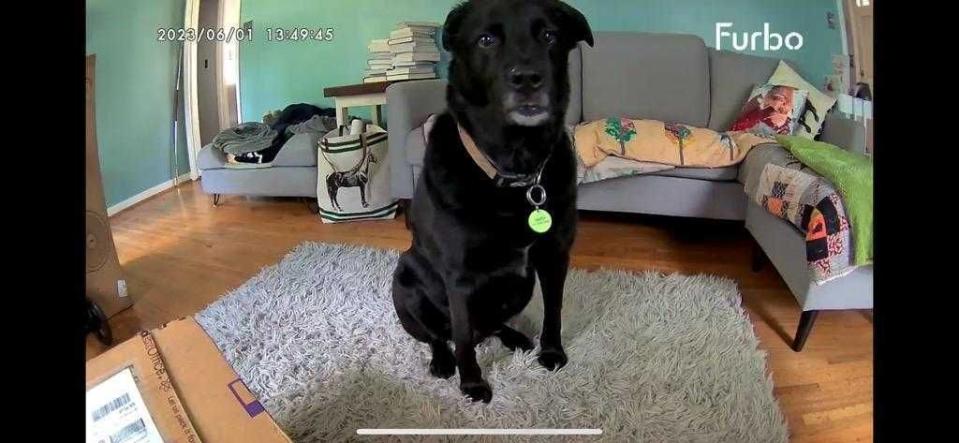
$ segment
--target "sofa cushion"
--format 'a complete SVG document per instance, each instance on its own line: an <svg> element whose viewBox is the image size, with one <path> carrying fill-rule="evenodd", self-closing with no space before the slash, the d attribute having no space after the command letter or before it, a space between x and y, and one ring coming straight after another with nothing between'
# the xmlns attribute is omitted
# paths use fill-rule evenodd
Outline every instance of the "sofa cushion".
<svg viewBox="0 0 959 443"><path fill-rule="evenodd" d="M582 61L581 48L578 46L570 52L568 61L569 81L570 88L569 99L569 103L566 110L565 121L566 125L574 125L582 122ZM581 42L580 45L585 45Z"/></svg>
<svg viewBox="0 0 959 443"><path fill-rule="evenodd" d="M735 131L743 131L769 138L774 138L778 135L793 135L796 131L810 91L798 89L784 85L766 84L756 86L751 93L749 98L743 106L736 120L728 130Z"/></svg>
<svg viewBox="0 0 959 443"><path fill-rule="evenodd" d="M275 166L317 166L317 154L318 142L321 136L320 134L313 132L305 133L296 134L289 138L277 154L272 163Z"/></svg>
<svg viewBox="0 0 959 443"><path fill-rule="evenodd" d="M718 131L725 131L729 129L752 90L758 84L765 84L776 69L779 59L754 56L727 51L720 51L710 48L709 52L711 101L708 128Z"/></svg>
<svg viewBox="0 0 959 443"><path fill-rule="evenodd" d="M837 99L820 91L817 87L804 79L795 69L781 60L768 82L775 84L784 85L799 89L807 90L809 94L803 115L800 118L802 122L794 134L809 139L813 139L819 135L825 115L836 105Z"/></svg>
<svg viewBox="0 0 959 443"><path fill-rule="evenodd" d="M712 181L733 181L737 179L739 172L739 166L733 166L718 168L676 168L652 173L654 175Z"/></svg>
<svg viewBox="0 0 959 443"><path fill-rule="evenodd" d="M622 32L597 32L594 47L582 46L583 84L583 121L591 121L613 117L626 117L636 119L653 119L702 127L707 125L710 106L709 59L703 39L693 35ZM743 95L737 106L742 104Z"/></svg>

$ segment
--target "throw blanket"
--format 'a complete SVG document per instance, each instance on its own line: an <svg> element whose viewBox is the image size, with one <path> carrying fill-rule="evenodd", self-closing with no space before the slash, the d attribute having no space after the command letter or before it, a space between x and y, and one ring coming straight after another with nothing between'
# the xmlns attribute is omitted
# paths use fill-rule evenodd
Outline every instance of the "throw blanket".
<svg viewBox="0 0 959 443"><path fill-rule="evenodd" d="M614 156L635 161L683 167L715 168L728 166L740 163L751 149L760 144L774 142L769 139L745 132L734 132L720 133L708 129L654 120L636 120L621 118L612 118L578 125L573 132L577 154L586 168L592 168L609 156Z"/></svg>
<svg viewBox="0 0 959 443"><path fill-rule="evenodd" d="M277 132L263 123L251 122L241 124L235 127L224 130L215 136L212 142L214 148L219 149L227 154L238 155L260 151L271 146L275 137Z"/></svg>
<svg viewBox="0 0 959 443"><path fill-rule="evenodd" d="M799 169L794 169L767 162L762 171L753 197L756 203L773 215L788 221L806 235L806 254L811 279L818 284L846 275L854 269L851 247L852 237L843 202L836 190L823 178Z"/></svg>
<svg viewBox="0 0 959 443"><path fill-rule="evenodd" d="M335 118L323 115L313 115L310 119L300 123L290 125L286 129L287 133L294 134L313 132L325 134L337 127Z"/></svg>
<svg viewBox="0 0 959 443"><path fill-rule="evenodd" d="M854 234L854 253L853 257L855 265L865 265L872 262L873 252L873 168L872 161L864 155L847 151L832 145L795 136L781 136L776 139L801 162L821 175L837 188L842 197Z"/></svg>

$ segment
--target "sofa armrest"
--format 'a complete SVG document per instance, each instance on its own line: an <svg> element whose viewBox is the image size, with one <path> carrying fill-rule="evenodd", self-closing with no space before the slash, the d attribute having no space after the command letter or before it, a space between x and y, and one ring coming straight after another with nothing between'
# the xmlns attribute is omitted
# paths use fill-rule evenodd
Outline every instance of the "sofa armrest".
<svg viewBox="0 0 959 443"><path fill-rule="evenodd" d="M200 170L215 169L219 169L224 168L227 163L227 157L222 151L213 147L212 143L205 146L203 146L197 156L197 165Z"/></svg>
<svg viewBox="0 0 959 443"><path fill-rule="evenodd" d="M842 116L835 112L829 112L825 118L820 141L840 147L846 150L864 154L866 141L865 127L863 123Z"/></svg>
<svg viewBox="0 0 959 443"><path fill-rule="evenodd" d="M430 80L403 82L392 84L386 89L388 136L391 170L391 192L393 197L405 199L412 198L414 188L413 167L409 164L406 154L406 142L408 134L414 129L424 123L431 114L443 112L445 108L446 80Z"/></svg>

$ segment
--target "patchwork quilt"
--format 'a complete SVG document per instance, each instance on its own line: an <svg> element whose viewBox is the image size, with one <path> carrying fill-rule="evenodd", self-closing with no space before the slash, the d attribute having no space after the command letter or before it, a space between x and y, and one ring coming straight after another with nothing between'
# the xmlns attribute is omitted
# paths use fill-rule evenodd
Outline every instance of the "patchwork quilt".
<svg viewBox="0 0 959 443"><path fill-rule="evenodd" d="M772 214L790 222L806 235L806 254L811 279L818 284L843 276L854 270L852 251L852 232L840 195L830 183L821 177L799 169L792 169L767 162L762 171L753 197L755 202Z"/></svg>

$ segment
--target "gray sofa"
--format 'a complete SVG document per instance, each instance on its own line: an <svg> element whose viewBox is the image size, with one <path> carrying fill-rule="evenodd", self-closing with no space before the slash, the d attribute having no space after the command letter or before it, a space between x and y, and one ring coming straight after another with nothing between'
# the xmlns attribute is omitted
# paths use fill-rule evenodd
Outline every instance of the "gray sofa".
<svg viewBox="0 0 959 443"><path fill-rule="evenodd" d="M728 129L754 86L766 82L780 60L711 49L698 36L623 32L597 32L594 48L582 44L570 53L571 96L566 118L568 125L616 116L664 120L722 131ZM742 220L764 254L774 265L801 306L803 313L793 346L798 352L803 345L818 311L829 309L872 309L872 267L859 268L851 274L822 285L810 281L806 264L804 236L787 222L771 215L748 199L744 189L745 178L737 166L711 169L679 168L656 173L595 182L580 186L577 206L583 210L637 213L728 220ZM422 164L425 146L421 127L430 114L443 112L445 105L445 80L394 83L387 90L387 115L391 161L392 195L399 199L411 199ZM837 145L861 151L865 138L861 126L831 113L826 119L822 139ZM763 145L749 154L758 161L764 158L790 155L779 145Z"/></svg>
<svg viewBox="0 0 959 443"><path fill-rule="evenodd" d="M313 132L293 135L278 152L270 167L250 169L237 169L228 167L226 154L210 145L204 146L200 151L197 158L198 167L201 171L201 184L203 191L214 196L214 205L218 202L220 195L238 195L276 197L297 197L316 198L317 186L317 143L320 136Z"/></svg>

